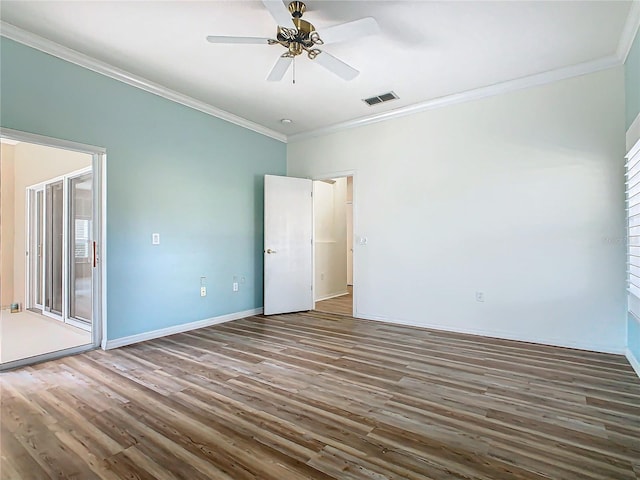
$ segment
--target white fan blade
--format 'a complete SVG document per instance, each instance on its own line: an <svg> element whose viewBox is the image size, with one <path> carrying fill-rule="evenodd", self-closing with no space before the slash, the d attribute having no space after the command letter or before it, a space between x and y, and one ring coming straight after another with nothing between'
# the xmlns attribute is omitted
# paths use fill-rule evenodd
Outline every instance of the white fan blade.
<svg viewBox="0 0 640 480"><path fill-rule="evenodd" d="M272 69L267 78L268 81L280 81L283 77L289 68L293 60L293 57L285 57L281 56L274 65Z"/></svg>
<svg viewBox="0 0 640 480"><path fill-rule="evenodd" d="M283 3L282 0L261 0L270 13L278 25L287 27L291 29L292 21L292 17L287 8Z"/></svg>
<svg viewBox="0 0 640 480"><path fill-rule="evenodd" d="M323 29L319 33L324 44L328 44L352 40L358 38L379 33L380 31L379 25L375 19L371 17L366 17L361 19L333 26Z"/></svg>
<svg viewBox="0 0 640 480"><path fill-rule="evenodd" d="M345 80L351 80L359 75L359 71L350 66L342 61L326 52L323 51L318 54L314 61L315 61L333 73Z"/></svg>
<svg viewBox="0 0 640 480"><path fill-rule="evenodd" d="M212 43L233 44L268 44L268 38L250 37L221 36L206 36L206 40Z"/></svg>

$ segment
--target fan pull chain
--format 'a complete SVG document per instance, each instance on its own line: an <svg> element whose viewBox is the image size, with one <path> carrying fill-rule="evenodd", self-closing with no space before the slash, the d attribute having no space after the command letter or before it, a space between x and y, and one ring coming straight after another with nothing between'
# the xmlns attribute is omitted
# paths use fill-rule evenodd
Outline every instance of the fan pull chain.
<svg viewBox="0 0 640 480"><path fill-rule="evenodd" d="M294 56L292 61L293 65L293 73L292 82L295 86L295 56Z"/></svg>

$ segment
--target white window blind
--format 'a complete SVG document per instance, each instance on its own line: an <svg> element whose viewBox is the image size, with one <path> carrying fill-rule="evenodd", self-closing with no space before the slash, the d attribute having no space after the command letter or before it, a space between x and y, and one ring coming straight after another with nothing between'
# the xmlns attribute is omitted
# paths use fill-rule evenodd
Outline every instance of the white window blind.
<svg viewBox="0 0 640 480"><path fill-rule="evenodd" d="M640 140L630 151L627 156L626 171L626 190L628 230L627 275L628 285L628 291L640 299Z"/></svg>
<svg viewBox="0 0 640 480"><path fill-rule="evenodd" d="M75 258L80 258L85 259L89 257L89 241L90 221L86 219L75 218Z"/></svg>

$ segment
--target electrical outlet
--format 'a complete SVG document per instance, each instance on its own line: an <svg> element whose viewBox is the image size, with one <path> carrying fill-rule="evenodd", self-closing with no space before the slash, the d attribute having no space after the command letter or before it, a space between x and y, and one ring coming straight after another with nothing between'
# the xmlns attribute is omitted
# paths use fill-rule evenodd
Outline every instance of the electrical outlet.
<svg viewBox="0 0 640 480"><path fill-rule="evenodd" d="M324 280L325 275L323 274L325 273L321 273L320 278L322 280Z"/></svg>
<svg viewBox="0 0 640 480"><path fill-rule="evenodd" d="M159 245L160 243L160 234L158 233L152 233L152 244L155 245Z"/></svg>
<svg viewBox="0 0 640 480"><path fill-rule="evenodd" d="M206 286L201 286L200 291L200 295L201 297L205 297L207 293L206 290Z"/></svg>
<svg viewBox="0 0 640 480"><path fill-rule="evenodd" d="M477 303L478 302L483 302L485 301L484 292L478 291L477 290L475 295Z"/></svg>
<svg viewBox="0 0 640 480"><path fill-rule="evenodd" d="M238 282L233 282L233 291L236 292L240 289L239 288Z"/></svg>

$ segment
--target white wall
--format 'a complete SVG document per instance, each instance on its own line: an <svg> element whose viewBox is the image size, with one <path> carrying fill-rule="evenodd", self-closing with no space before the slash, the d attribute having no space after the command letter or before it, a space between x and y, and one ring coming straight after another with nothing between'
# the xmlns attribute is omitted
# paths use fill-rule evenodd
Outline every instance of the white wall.
<svg viewBox="0 0 640 480"><path fill-rule="evenodd" d="M14 290L13 295L14 301L20 303L24 308L25 298L25 290L26 220L26 187L90 166L92 162L92 155L26 143L19 143L14 148L15 175L14 180L15 195L14 200L15 209L14 224Z"/></svg>
<svg viewBox="0 0 640 480"><path fill-rule="evenodd" d="M0 308L8 308L13 301L13 292L14 234L13 236L14 212L14 145L0 144Z"/></svg>
<svg viewBox="0 0 640 480"><path fill-rule="evenodd" d="M359 317L589 349L622 352L625 344L625 266L623 174L624 136L623 67L619 67L551 84L431 111L288 144L288 175L317 177L330 172L355 170L355 253L356 313ZM476 302L475 291L484 291L485 302ZM358 245L357 237L367 236L367 245Z"/></svg>
<svg viewBox="0 0 640 480"><path fill-rule="evenodd" d="M346 211L347 183L346 178L337 178L334 184L318 181L314 181L314 220L315 254L315 282L314 297L316 301L347 293L347 253Z"/></svg>
<svg viewBox="0 0 640 480"><path fill-rule="evenodd" d="M353 286L353 177L349 176L347 179L347 203L346 208L347 230L347 238L346 242L347 252L347 284Z"/></svg>

